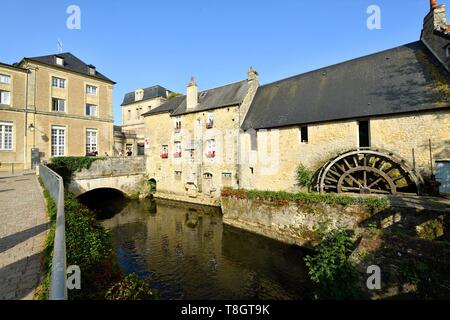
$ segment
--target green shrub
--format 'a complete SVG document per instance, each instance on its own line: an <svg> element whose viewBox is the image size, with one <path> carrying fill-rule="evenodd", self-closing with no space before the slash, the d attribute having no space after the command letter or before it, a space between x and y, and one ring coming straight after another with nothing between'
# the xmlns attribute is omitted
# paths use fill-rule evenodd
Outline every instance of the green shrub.
<svg viewBox="0 0 450 320"><path fill-rule="evenodd" d="M69 184L71 181L74 173L82 170L83 169L89 169L94 161L106 159L99 157L55 157L57 158L52 158L51 163L47 164L49 168L59 174L64 180L65 184Z"/></svg>
<svg viewBox="0 0 450 320"><path fill-rule="evenodd" d="M159 298L158 294L156 290L150 288L147 283L143 280L139 279L137 275L133 273L124 278L109 289L106 294L106 299L109 300L154 300Z"/></svg>
<svg viewBox="0 0 450 320"><path fill-rule="evenodd" d="M361 293L357 286L357 273L355 269L348 260L348 257L354 249L354 242L346 230L337 229L324 236L322 242L318 245L316 255L304 257L305 263L308 268L308 272L311 280L318 285L318 289L316 293L316 298L323 299L356 299L361 297Z"/></svg>
<svg viewBox="0 0 450 320"><path fill-rule="evenodd" d="M310 187L312 182L312 177L313 173L302 164L300 164L297 169L296 176L298 185L301 187Z"/></svg>

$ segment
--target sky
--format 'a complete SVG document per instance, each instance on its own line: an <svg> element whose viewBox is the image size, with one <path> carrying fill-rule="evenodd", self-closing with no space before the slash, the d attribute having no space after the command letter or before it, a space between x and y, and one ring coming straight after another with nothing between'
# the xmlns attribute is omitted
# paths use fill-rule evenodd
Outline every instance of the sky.
<svg viewBox="0 0 450 320"><path fill-rule="evenodd" d="M174 1L126 0L1 0L2 26L8 30L2 33L0 44L0 62L13 63L24 58L58 53L57 40L62 40L64 52L71 52L85 62L96 66L98 70L117 83L114 92L114 117L116 125L121 123L121 104L125 93L158 84L176 92L185 93L190 77L195 76L199 89L204 90L245 79L249 65L259 72L261 85L298 74L419 40L424 17L429 10L429 0L271 0L207 0ZM67 29L66 23L70 15L66 9L71 5L78 5L81 13L81 29ZM369 29L366 22L373 12L366 13L370 5L378 5L381 13L381 29ZM440 4L450 4L450 0L439 0Z"/></svg>

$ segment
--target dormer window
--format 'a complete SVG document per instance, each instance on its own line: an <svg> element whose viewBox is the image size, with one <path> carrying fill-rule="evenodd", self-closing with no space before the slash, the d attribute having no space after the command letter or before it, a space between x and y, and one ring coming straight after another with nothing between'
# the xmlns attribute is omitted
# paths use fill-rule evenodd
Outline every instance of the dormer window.
<svg viewBox="0 0 450 320"><path fill-rule="evenodd" d="M89 65L88 67L88 71L90 75L95 75L96 73L96 67L92 65Z"/></svg>
<svg viewBox="0 0 450 320"><path fill-rule="evenodd" d="M142 89L140 90L136 90L135 93L135 101L138 101L143 100L144 95L144 91Z"/></svg>
<svg viewBox="0 0 450 320"><path fill-rule="evenodd" d="M56 61L56 64L62 66L64 66L64 59L60 57L55 57Z"/></svg>
<svg viewBox="0 0 450 320"><path fill-rule="evenodd" d="M450 45L446 47L446 57L449 58L450 58Z"/></svg>

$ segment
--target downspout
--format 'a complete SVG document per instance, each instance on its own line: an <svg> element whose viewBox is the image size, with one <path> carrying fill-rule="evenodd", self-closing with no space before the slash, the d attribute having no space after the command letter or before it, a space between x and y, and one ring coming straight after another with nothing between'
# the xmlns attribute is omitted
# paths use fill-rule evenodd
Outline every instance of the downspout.
<svg viewBox="0 0 450 320"><path fill-rule="evenodd" d="M22 169L26 169L27 165L27 161L28 151L27 153L28 147L28 96L29 76L29 70L27 70L26 80L25 97L25 111L24 130L24 140L25 138L24 145L24 168Z"/></svg>

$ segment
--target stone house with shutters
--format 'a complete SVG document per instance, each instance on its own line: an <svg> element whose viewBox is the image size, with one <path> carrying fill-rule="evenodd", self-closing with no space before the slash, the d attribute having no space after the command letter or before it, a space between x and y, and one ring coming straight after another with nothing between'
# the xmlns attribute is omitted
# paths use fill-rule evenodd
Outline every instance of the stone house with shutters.
<svg viewBox="0 0 450 320"><path fill-rule="evenodd" d="M238 143L239 131L258 85L258 73L250 68L247 79L220 87L206 90L200 92L193 77L188 85L186 95L173 98L157 108L143 114L147 139L150 147L146 150L148 176L156 184L159 197L174 199L212 205L218 205L221 189L226 186L233 187L239 187Z"/></svg>
<svg viewBox="0 0 450 320"><path fill-rule="evenodd" d="M101 155L107 153L111 156L113 145L113 103L112 99L115 82L111 80L98 71L95 66L86 63L69 52L45 56L26 58L13 65L0 64L0 89L3 97L9 97L0 101L0 121L2 125L1 130L6 133L1 135L0 158L1 165L0 170L11 171L13 167L17 170L26 170L32 167L32 154L35 161L48 160L53 157L62 156L84 156L89 153L96 151Z"/></svg>

